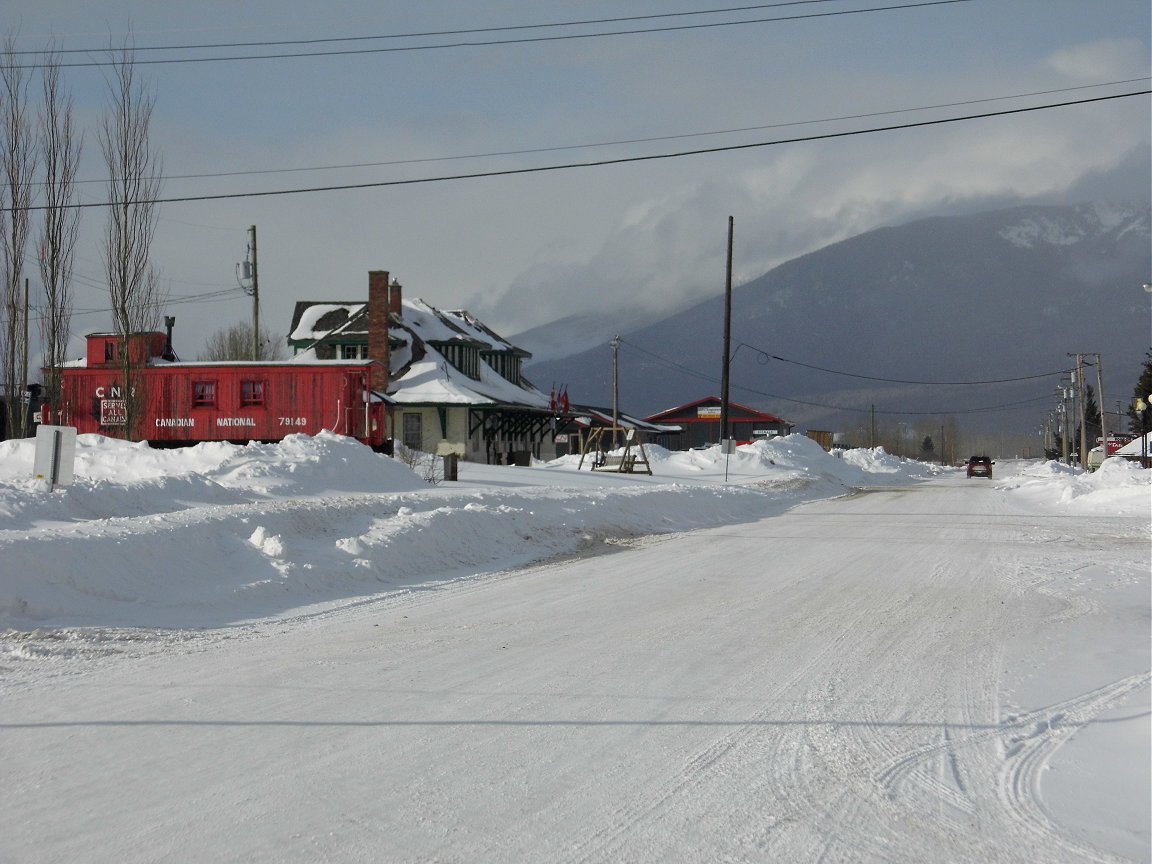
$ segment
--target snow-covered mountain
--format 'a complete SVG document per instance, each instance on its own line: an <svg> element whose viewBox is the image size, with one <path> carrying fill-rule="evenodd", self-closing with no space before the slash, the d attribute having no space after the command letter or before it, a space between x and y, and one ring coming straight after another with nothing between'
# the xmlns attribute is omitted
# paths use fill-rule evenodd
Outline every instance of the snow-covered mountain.
<svg viewBox="0 0 1152 864"><path fill-rule="evenodd" d="M1104 407L1114 411L1117 399L1126 405L1151 339L1150 297L1141 287L1152 279L1149 206L1088 204L1076 206L1031 206L969 215L931 218L870 231L788 262L733 290L731 399L790 418L802 428L846 429L864 422L873 405L881 416L908 421L954 413L968 429L1035 430L1053 406L1060 372L1073 366L1069 353L1100 353L1105 376ZM648 326L618 330L623 339L619 370L622 407L641 416L720 391L724 297L718 296ZM607 404L611 401L612 356L605 337L594 347L528 366L527 374L537 382L565 382L575 403ZM530 337L520 342L534 351Z"/></svg>

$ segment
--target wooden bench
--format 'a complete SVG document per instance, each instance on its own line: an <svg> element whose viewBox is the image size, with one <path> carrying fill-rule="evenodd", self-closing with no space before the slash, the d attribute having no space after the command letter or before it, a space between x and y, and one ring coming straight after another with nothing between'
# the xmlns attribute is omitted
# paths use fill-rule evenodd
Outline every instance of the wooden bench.
<svg viewBox="0 0 1152 864"><path fill-rule="evenodd" d="M641 466L641 470L651 475L650 467L647 459L633 454L629 454L625 456L615 455L608 455L600 462L593 466L592 470L609 471L616 471L620 473L635 473L637 466Z"/></svg>

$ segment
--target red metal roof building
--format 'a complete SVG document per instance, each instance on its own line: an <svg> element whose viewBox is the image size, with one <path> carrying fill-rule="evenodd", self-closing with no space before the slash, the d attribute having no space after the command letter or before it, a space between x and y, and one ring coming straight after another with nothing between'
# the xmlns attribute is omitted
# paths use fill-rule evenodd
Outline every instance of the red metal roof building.
<svg viewBox="0 0 1152 864"><path fill-rule="evenodd" d="M645 417L646 423L679 426L682 431L675 433L662 433L656 436L655 443L670 450L683 450L719 443L722 437L720 426L721 410L721 401L719 397L711 396ZM793 425L785 420L770 414L764 413L730 401L728 406L731 436L739 443L747 443L755 440L790 434Z"/></svg>

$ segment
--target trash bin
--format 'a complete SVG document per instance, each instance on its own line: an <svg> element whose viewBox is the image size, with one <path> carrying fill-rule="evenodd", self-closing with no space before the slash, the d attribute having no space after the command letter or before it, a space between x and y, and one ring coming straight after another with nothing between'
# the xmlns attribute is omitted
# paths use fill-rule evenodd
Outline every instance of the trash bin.
<svg viewBox="0 0 1152 864"><path fill-rule="evenodd" d="M514 452L514 464L519 467L528 467L531 463L531 452L528 450L518 450Z"/></svg>
<svg viewBox="0 0 1152 864"><path fill-rule="evenodd" d="M458 454L445 454L443 458L444 460L443 473L445 481L458 481Z"/></svg>

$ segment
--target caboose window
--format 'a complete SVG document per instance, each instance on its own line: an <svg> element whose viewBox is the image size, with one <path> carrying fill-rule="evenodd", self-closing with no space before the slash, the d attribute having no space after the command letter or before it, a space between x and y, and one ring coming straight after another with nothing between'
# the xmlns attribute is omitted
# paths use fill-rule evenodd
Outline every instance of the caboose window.
<svg viewBox="0 0 1152 864"><path fill-rule="evenodd" d="M194 381L192 386L193 388L193 396L192 401L193 407L214 407L216 404L216 381Z"/></svg>
<svg viewBox="0 0 1152 864"><path fill-rule="evenodd" d="M241 406L262 406L264 403L264 382L261 380L241 380Z"/></svg>

